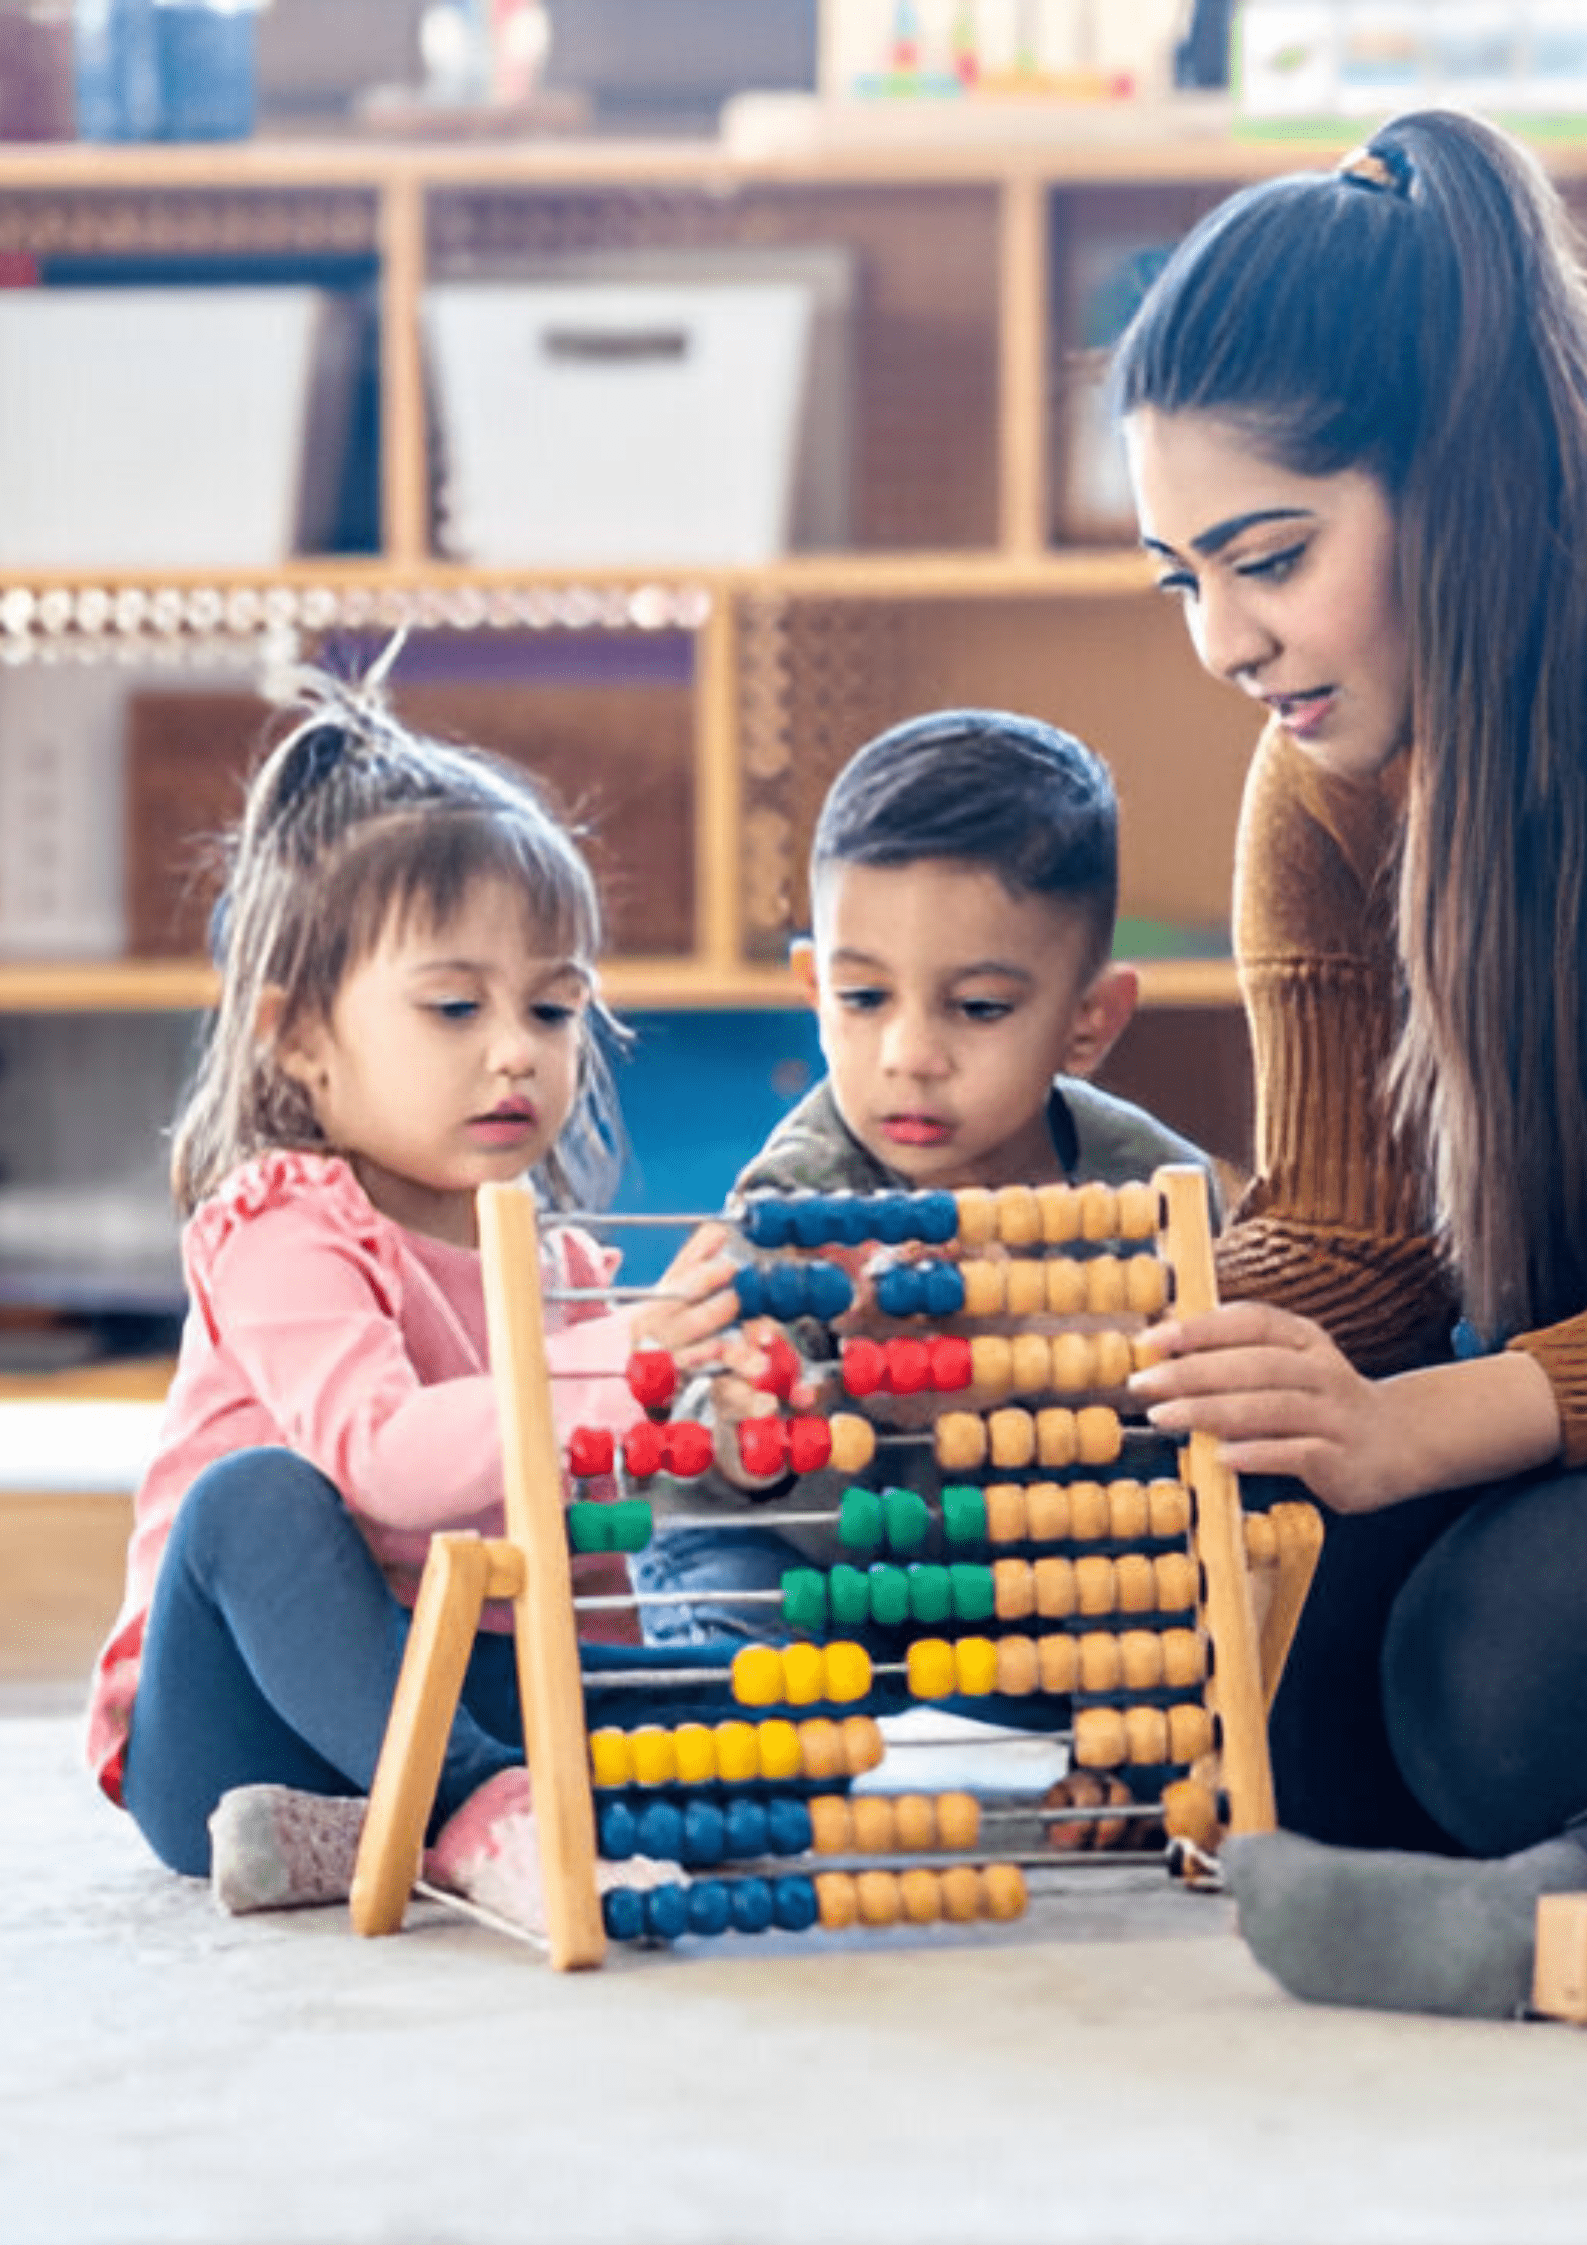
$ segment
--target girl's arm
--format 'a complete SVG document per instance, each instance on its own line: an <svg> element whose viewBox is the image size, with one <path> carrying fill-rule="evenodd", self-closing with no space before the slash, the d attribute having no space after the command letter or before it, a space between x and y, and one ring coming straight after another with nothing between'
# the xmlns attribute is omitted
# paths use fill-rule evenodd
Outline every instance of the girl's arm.
<svg viewBox="0 0 1587 2245"><path fill-rule="evenodd" d="M1425 1493L1495 1481L1547 1464L1562 1451L1561 1413L1550 1378L1536 1358L1520 1349L1371 1380L1358 1373L1322 1327L1292 1313L1257 1303L1233 1303L1195 1318L1153 1329L1166 1358L1133 1375L1129 1386L1155 1426L1168 1433L1203 1430L1219 1438L1224 1458L1234 1472L1294 1475L1331 1509L1345 1513L1377 1510Z"/></svg>

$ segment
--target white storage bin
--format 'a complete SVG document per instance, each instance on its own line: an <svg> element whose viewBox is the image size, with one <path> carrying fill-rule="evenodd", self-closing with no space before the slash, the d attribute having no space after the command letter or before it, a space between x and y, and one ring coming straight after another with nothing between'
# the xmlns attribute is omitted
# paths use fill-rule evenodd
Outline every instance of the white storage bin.
<svg viewBox="0 0 1587 2245"><path fill-rule="evenodd" d="M41 569L271 567L297 550L314 379L326 365L345 383L349 357L336 344L346 328L347 308L326 292L307 287L0 290L0 564Z"/></svg>
<svg viewBox="0 0 1587 2245"><path fill-rule="evenodd" d="M489 565L730 564L770 560L787 549L812 315L812 291L796 281L461 282L439 284L426 292L425 322L442 464L439 523L442 546L456 558Z"/></svg>

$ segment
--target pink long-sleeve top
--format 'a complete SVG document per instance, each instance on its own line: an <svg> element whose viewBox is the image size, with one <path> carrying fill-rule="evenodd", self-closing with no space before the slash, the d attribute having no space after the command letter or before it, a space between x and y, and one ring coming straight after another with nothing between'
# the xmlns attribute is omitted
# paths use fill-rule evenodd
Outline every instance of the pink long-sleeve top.
<svg viewBox="0 0 1587 2245"><path fill-rule="evenodd" d="M377 1212L343 1159L276 1151L241 1166L189 1220L182 1245L190 1305L156 1450L136 1499L122 1608L96 1665L89 1706L88 1754L102 1788L117 1802L154 1582L177 1510L199 1473L221 1457L254 1446L286 1446L319 1468L339 1489L397 1597L411 1606L433 1531L504 1532L502 1473L496 1400L489 1372L480 1254L404 1230ZM631 1347L628 1313L594 1302L546 1302L546 1339L558 1440L576 1424L624 1428L640 1415L622 1376ZM557 1227L543 1237L545 1287L602 1287L610 1281L620 1258L575 1228ZM628 1581L621 1557L582 1554L572 1561L576 1591L622 1592ZM592 1616L583 1636L634 1642L632 1618L621 1609ZM509 1626L509 1608L486 1609L486 1626ZM597 1482L580 1485L591 1498L616 1493Z"/></svg>

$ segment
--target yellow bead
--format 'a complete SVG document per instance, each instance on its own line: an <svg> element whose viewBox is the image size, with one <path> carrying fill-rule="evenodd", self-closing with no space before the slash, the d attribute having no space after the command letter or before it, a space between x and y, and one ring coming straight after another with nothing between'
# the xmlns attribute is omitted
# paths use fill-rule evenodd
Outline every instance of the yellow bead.
<svg viewBox="0 0 1587 2245"><path fill-rule="evenodd" d="M728 1720L714 1727L718 1777L725 1783L742 1783L759 1777L759 1748L754 1726L744 1721Z"/></svg>
<svg viewBox="0 0 1587 2245"><path fill-rule="evenodd" d="M987 1695L995 1690L997 1675L997 1649L992 1639L971 1637L959 1640L954 1648L957 1687L960 1692L973 1696Z"/></svg>
<svg viewBox="0 0 1587 2245"><path fill-rule="evenodd" d="M618 1728L605 1728L591 1732L589 1740L591 1761L592 1781L596 1788L622 1787L630 1782L633 1765L628 1733Z"/></svg>
<svg viewBox="0 0 1587 2245"><path fill-rule="evenodd" d="M812 1644L798 1643L785 1648L783 1656L783 1699L789 1705L811 1705L824 1698L825 1668L821 1647Z"/></svg>
<svg viewBox="0 0 1587 2245"><path fill-rule="evenodd" d="M780 1703L783 1695L783 1660L781 1651L777 1647L766 1645L750 1645L739 1649L732 1663L732 1685L734 1698L739 1704L749 1706L766 1706Z"/></svg>
<svg viewBox="0 0 1587 2245"><path fill-rule="evenodd" d="M678 1773L675 1742L671 1730L648 1725L637 1728L632 1734L633 1778L636 1784L644 1786L659 1786L674 1782Z"/></svg>
<svg viewBox="0 0 1587 2245"><path fill-rule="evenodd" d="M910 1693L919 1699L939 1699L951 1696L957 1686L953 1645L945 1640L917 1639L907 1649L907 1675Z"/></svg>
<svg viewBox="0 0 1587 2245"><path fill-rule="evenodd" d="M718 1774L715 1738L710 1728L704 1724L690 1723L678 1727L674 1734L678 1781L689 1786L712 1782Z"/></svg>
<svg viewBox="0 0 1587 2245"><path fill-rule="evenodd" d="M787 1780L800 1775L802 1758L799 1736L793 1722L775 1717L756 1726L759 1753L760 1775L767 1780Z"/></svg>
<svg viewBox="0 0 1587 2245"><path fill-rule="evenodd" d="M825 1695L830 1702L841 1704L857 1701L869 1693L872 1681L872 1664L869 1654L860 1645L839 1641L824 1647Z"/></svg>

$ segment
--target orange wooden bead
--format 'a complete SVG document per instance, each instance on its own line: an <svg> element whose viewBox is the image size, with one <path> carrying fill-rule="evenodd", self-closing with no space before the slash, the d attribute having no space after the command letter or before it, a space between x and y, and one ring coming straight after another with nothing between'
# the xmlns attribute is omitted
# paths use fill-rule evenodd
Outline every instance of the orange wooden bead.
<svg viewBox="0 0 1587 2245"><path fill-rule="evenodd" d="M1130 1181L1116 1187L1116 1213L1117 1237L1131 1241L1153 1238L1158 1228L1158 1195L1149 1183L1142 1181Z"/></svg>
<svg viewBox="0 0 1587 2245"><path fill-rule="evenodd" d="M1027 1503L1025 1487L1018 1484L993 1483L986 1486L984 1492L986 1508L988 1541L993 1544L1020 1542L1027 1538Z"/></svg>
<svg viewBox="0 0 1587 2245"><path fill-rule="evenodd" d="M1254 1566L1274 1564L1278 1554L1278 1539L1273 1523L1265 1513L1251 1513L1244 1516L1244 1544L1248 1563Z"/></svg>
<svg viewBox="0 0 1587 2245"><path fill-rule="evenodd" d="M1036 1196L1044 1243L1051 1245L1067 1244L1080 1236L1080 1201L1076 1189L1065 1184L1054 1184L1036 1188Z"/></svg>
<svg viewBox="0 0 1587 2245"><path fill-rule="evenodd" d="M939 1883L943 1916L953 1923L973 1923L980 1916L981 1886L979 1877L973 1866L952 1866L940 1874Z"/></svg>
<svg viewBox="0 0 1587 2245"><path fill-rule="evenodd" d="M1110 1390L1122 1387L1127 1381L1133 1366L1132 1340L1121 1330L1111 1328L1093 1334L1093 1385L1099 1389Z"/></svg>
<svg viewBox="0 0 1587 2245"><path fill-rule="evenodd" d="M1001 1315L1005 1305L1007 1264L982 1258L964 1260L959 1266L964 1292L964 1315L971 1318L985 1318Z"/></svg>
<svg viewBox="0 0 1587 2245"><path fill-rule="evenodd" d="M911 1867L900 1874L898 1883L901 1912L904 1921L913 1924L931 1924L937 1922L943 1913L939 1878L936 1873L923 1867Z"/></svg>
<svg viewBox="0 0 1587 2245"><path fill-rule="evenodd" d="M937 1845L944 1850L967 1850L975 1847L980 1837L981 1811L979 1802L969 1793L956 1790L943 1793L936 1801Z"/></svg>
<svg viewBox="0 0 1587 2245"><path fill-rule="evenodd" d="M997 1639L997 1691L1006 1696L1027 1696L1038 1690L1039 1676L1036 1643L1031 1637L1009 1635Z"/></svg>
<svg viewBox="0 0 1587 2245"><path fill-rule="evenodd" d="M1031 1412L1013 1409L1000 1409L989 1414L986 1424L987 1441L992 1464L1002 1469L1018 1469L1032 1464L1036 1454L1035 1423Z"/></svg>
<svg viewBox="0 0 1587 2245"><path fill-rule="evenodd" d="M802 1776L808 1780L825 1781L846 1773L840 1728L831 1718L811 1718L798 1723Z"/></svg>
<svg viewBox="0 0 1587 2245"><path fill-rule="evenodd" d="M1122 1682L1127 1691L1138 1693L1159 1689L1163 1681L1163 1651L1160 1634L1152 1630L1135 1629L1122 1632L1119 1638Z"/></svg>
<svg viewBox="0 0 1587 2245"><path fill-rule="evenodd" d="M849 1801L841 1795L819 1795L811 1798L808 1804L811 1821L813 1850L820 1854L846 1854L852 1852L852 1824Z"/></svg>
<svg viewBox="0 0 1587 2245"><path fill-rule="evenodd" d="M914 1853L930 1852L937 1844L937 1814L935 1805L929 1797L921 1794L904 1794L894 1800L894 1828L895 1844L901 1852Z"/></svg>
<svg viewBox="0 0 1587 2245"><path fill-rule="evenodd" d="M995 1209L998 1238L1007 1246L1018 1248L1036 1245L1042 1239L1042 1217L1035 1190L1027 1186L1002 1187L996 1194Z"/></svg>
<svg viewBox="0 0 1587 2245"><path fill-rule="evenodd" d="M885 1795L862 1794L853 1798L850 1804L854 1852L870 1854L894 1852L897 1844L895 1811L891 1799Z"/></svg>
<svg viewBox="0 0 1587 2245"><path fill-rule="evenodd" d="M1066 1467L1076 1462L1078 1451L1078 1435L1077 1414L1061 1406L1049 1406L1036 1413L1036 1451L1042 1467L1056 1469Z"/></svg>
<svg viewBox="0 0 1587 2245"><path fill-rule="evenodd" d="M1029 1319L1040 1316L1047 1308L1046 1268L1043 1263L1027 1256L1006 1262L1002 1267L1005 1274L1005 1305L1010 1317Z"/></svg>
<svg viewBox="0 0 1587 2245"><path fill-rule="evenodd" d="M1117 1197L1114 1188L1099 1181L1094 1181L1078 1187L1080 1203L1080 1237L1088 1242L1099 1242L1113 1238L1117 1228Z"/></svg>
<svg viewBox="0 0 1587 2245"><path fill-rule="evenodd" d="M1101 1554L1086 1554L1076 1560L1074 1566L1077 1610L1084 1615L1099 1615L1112 1612L1116 1605L1116 1589L1113 1559Z"/></svg>
<svg viewBox="0 0 1587 2245"><path fill-rule="evenodd" d="M1078 1664L1076 1639L1065 1632L1055 1632L1040 1637L1036 1642L1041 1687L1044 1694L1062 1696L1072 1693L1076 1686Z"/></svg>
<svg viewBox="0 0 1587 2245"><path fill-rule="evenodd" d="M1089 1631L1079 1638L1079 1689L1089 1692L1112 1692L1119 1688L1122 1672L1122 1658L1118 1638L1111 1632Z"/></svg>
<svg viewBox="0 0 1587 2245"><path fill-rule="evenodd" d="M1108 1406L1090 1405L1081 1408L1075 1415L1076 1454L1078 1462L1089 1465L1109 1465L1116 1461L1122 1449L1122 1427L1117 1412Z"/></svg>
<svg viewBox="0 0 1587 2245"><path fill-rule="evenodd" d="M858 1776L878 1767L885 1756L885 1742L876 1719L870 1715L856 1714L842 1719L840 1726L846 1770L849 1775Z"/></svg>
<svg viewBox="0 0 1587 2245"><path fill-rule="evenodd" d="M1121 1553L1114 1560L1115 1591L1117 1610L1124 1613L1144 1613L1154 1611L1156 1604L1156 1574L1151 1560L1146 1554L1137 1551Z"/></svg>
<svg viewBox="0 0 1587 2245"><path fill-rule="evenodd" d="M847 1873L819 1873L814 1880L821 1926L828 1930L847 1930L858 1922L859 1910L856 1880Z"/></svg>
<svg viewBox="0 0 1587 2245"><path fill-rule="evenodd" d="M1086 1281L1083 1265L1072 1257L1061 1256L1048 1260L1044 1267L1047 1310L1052 1316L1067 1317L1083 1314L1086 1302Z"/></svg>
<svg viewBox="0 0 1587 2245"><path fill-rule="evenodd" d="M1087 1304L1087 1313L1097 1316L1117 1316L1126 1309L1126 1285L1122 1260L1110 1253L1091 1258L1085 1265Z"/></svg>
<svg viewBox="0 0 1587 2245"><path fill-rule="evenodd" d="M1160 1764L1169 1761L1169 1726L1165 1710L1157 1706L1133 1705L1124 1710L1125 1724L1129 1761L1140 1764Z"/></svg>
<svg viewBox="0 0 1587 2245"><path fill-rule="evenodd" d="M1096 1541L1109 1535L1111 1528L1111 1508L1107 1489L1099 1482L1087 1480L1071 1483L1068 1490L1071 1518L1070 1534L1077 1540Z"/></svg>
<svg viewBox="0 0 1587 2245"><path fill-rule="evenodd" d="M863 1471L873 1461L875 1454L875 1431L869 1421L854 1413L835 1413L829 1422L832 1442L830 1464L832 1470L844 1475L853 1475Z"/></svg>
<svg viewBox="0 0 1587 2245"><path fill-rule="evenodd" d="M1043 1391L1052 1384L1053 1345L1047 1336L1034 1333L1024 1333L1013 1336L1009 1343L1010 1385L1013 1393L1029 1395Z"/></svg>
<svg viewBox="0 0 1587 2245"><path fill-rule="evenodd" d="M1107 1484L1110 1527L1111 1536L1121 1541L1132 1542L1143 1539L1149 1531L1149 1505L1145 1486L1137 1480L1121 1477Z"/></svg>
<svg viewBox="0 0 1587 2245"><path fill-rule="evenodd" d="M1188 1490L1178 1480L1166 1478L1153 1479L1147 1489L1150 1533L1157 1538L1182 1537L1188 1532L1190 1514Z"/></svg>
<svg viewBox="0 0 1587 2245"><path fill-rule="evenodd" d="M1007 1864L990 1864L982 1872L982 1895L985 1915L993 1921L1008 1922L1022 1917L1026 1913L1028 1897L1025 1879L1018 1866Z"/></svg>
<svg viewBox="0 0 1587 2245"><path fill-rule="evenodd" d="M986 1460L988 1439L986 1422L975 1414L963 1412L944 1412L936 1418L934 1430L934 1449L938 1464L947 1472L960 1472L980 1466Z"/></svg>
<svg viewBox="0 0 1587 2245"><path fill-rule="evenodd" d="M1181 1689L1201 1683L1206 1675L1205 1643L1198 1633L1190 1629L1178 1628L1162 1631L1160 1639L1162 1651L1164 1685L1171 1689Z"/></svg>
<svg viewBox="0 0 1587 2245"><path fill-rule="evenodd" d="M1115 1708L1093 1707L1076 1710L1073 1729L1073 1759L1084 1768L1114 1768L1127 1760L1127 1739L1122 1713Z"/></svg>
<svg viewBox="0 0 1587 2245"><path fill-rule="evenodd" d="M1037 1558L1032 1567L1036 1612L1046 1619L1063 1619L1075 1613L1078 1598L1075 1564L1062 1555Z"/></svg>
<svg viewBox="0 0 1587 2245"><path fill-rule="evenodd" d="M1009 1558L993 1561L994 1608L998 1620L1015 1621L1027 1619L1036 1611L1036 1586L1033 1566L1025 1560Z"/></svg>
<svg viewBox="0 0 1587 2245"><path fill-rule="evenodd" d="M1011 1344L1007 1337L999 1335L976 1335L970 1340L971 1380L975 1387L996 1393L1007 1392L1012 1384L1012 1367Z"/></svg>
<svg viewBox="0 0 1587 2245"><path fill-rule="evenodd" d="M1158 1607L1164 1614L1193 1610L1198 1603L1199 1569L1186 1552L1166 1552L1152 1560L1156 1578Z"/></svg>
<svg viewBox="0 0 1587 2245"><path fill-rule="evenodd" d="M1162 1793L1164 1827L1170 1837L1186 1840L1206 1853L1216 1853L1221 1837L1221 1827L1213 1794L1205 1784L1189 1779L1180 1779L1167 1784Z"/></svg>
<svg viewBox="0 0 1587 2245"><path fill-rule="evenodd" d="M1063 1541L1069 1536L1071 1514L1068 1485L1049 1482L1037 1482L1026 1485L1023 1493L1028 1526L1028 1540L1038 1545Z"/></svg>
<svg viewBox="0 0 1587 2245"><path fill-rule="evenodd" d="M997 1236L998 1229L996 1197L990 1189L981 1187L961 1188L955 1195L958 1215L958 1241L965 1246L979 1246L991 1243Z"/></svg>
<svg viewBox="0 0 1587 2245"><path fill-rule="evenodd" d="M889 1927L898 1923L902 1910L902 1902L897 1875L891 1871L867 1870L859 1873L855 1878L856 1897L860 1922L868 1926Z"/></svg>
<svg viewBox="0 0 1587 2245"><path fill-rule="evenodd" d="M1168 1292L1168 1278L1166 1266L1153 1254L1136 1254L1124 1259L1125 1302L1128 1309L1138 1314L1152 1316L1165 1308Z"/></svg>
<svg viewBox="0 0 1587 2245"><path fill-rule="evenodd" d="M1204 1706L1191 1702L1176 1702L1168 1708L1168 1759L1176 1763L1192 1764L1213 1750L1214 1734L1212 1717Z"/></svg>
<svg viewBox="0 0 1587 2245"><path fill-rule="evenodd" d="M1060 1393L1073 1393L1085 1391L1092 1383L1094 1352L1090 1336L1076 1331L1053 1336L1050 1346L1051 1386Z"/></svg>

